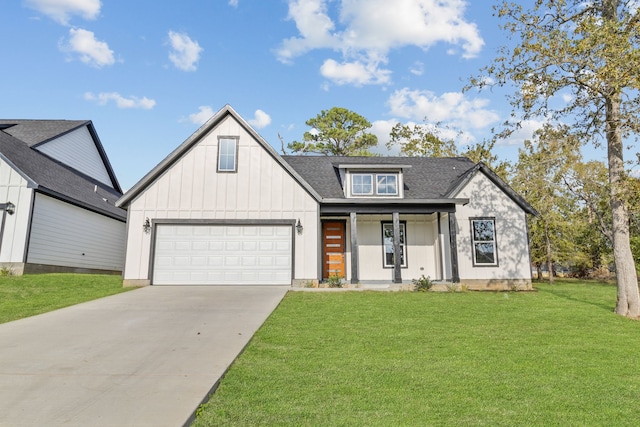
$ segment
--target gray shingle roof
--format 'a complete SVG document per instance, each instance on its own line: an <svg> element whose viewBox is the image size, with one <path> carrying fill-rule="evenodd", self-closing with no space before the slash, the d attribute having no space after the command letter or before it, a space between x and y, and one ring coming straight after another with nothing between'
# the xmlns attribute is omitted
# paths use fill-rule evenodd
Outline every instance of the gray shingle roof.
<svg viewBox="0 0 640 427"><path fill-rule="evenodd" d="M126 219L126 212L119 208L115 207L115 201L121 196L121 192L88 177L39 152L31 147L38 140L42 142L53 137L52 133L55 126L35 127L39 130L31 133L26 129L32 121L20 120L0 120L0 156L6 161L13 165L23 177L30 181L30 185L42 192L114 218L122 220ZM31 143L19 139L7 132L10 128L4 130L2 124L20 122L27 126L21 126L24 130L16 134L29 135ZM61 121L60 126L56 128L71 130L81 124L91 123L86 121L73 121L75 126L69 127L72 121ZM45 121L50 125L58 121Z"/></svg>
<svg viewBox="0 0 640 427"><path fill-rule="evenodd" d="M14 125L4 129L4 132L22 141L31 147L42 143L71 131L82 126L90 123L86 120L31 120L19 119L15 120L7 119L0 119L0 129L4 127L3 125Z"/></svg>
<svg viewBox="0 0 640 427"><path fill-rule="evenodd" d="M474 168L475 164L467 158L460 157L454 158L395 157L350 157L328 156L283 156L284 160L324 198L338 199L345 198L343 190L340 184L338 165L402 165L411 166L404 170L404 193L405 199L439 199L449 197L449 192L460 179L468 172Z"/></svg>

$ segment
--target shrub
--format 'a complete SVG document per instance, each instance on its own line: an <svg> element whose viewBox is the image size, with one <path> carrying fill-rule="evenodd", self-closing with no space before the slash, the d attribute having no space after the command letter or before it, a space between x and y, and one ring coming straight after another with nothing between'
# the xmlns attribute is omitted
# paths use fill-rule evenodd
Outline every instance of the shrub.
<svg viewBox="0 0 640 427"><path fill-rule="evenodd" d="M334 273L334 274L329 275L328 280L327 278L327 283L330 288L342 288L343 285L342 278L340 275Z"/></svg>
<svg viewBox="0 0 640 427"><path fill-rule="evenodd" d="M429 291L432 287L433 283L429 277L425 277L423 274L420 278L411 280L413 285L414 285L414 291L419 292L425 292Z"/></svg>

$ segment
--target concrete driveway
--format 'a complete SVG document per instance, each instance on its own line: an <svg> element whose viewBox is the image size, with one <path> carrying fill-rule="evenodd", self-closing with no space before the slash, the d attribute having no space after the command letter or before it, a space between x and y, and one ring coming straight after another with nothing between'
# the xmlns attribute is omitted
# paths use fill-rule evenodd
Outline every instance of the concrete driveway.
<svg viewBox="0 0 640 427"><path fill-rule="evenodd" d="M290 288L282 286L172 286L151 286L44 314L0 325L0 426L109 426L181 426L188 422L196 409Z"/></svg>

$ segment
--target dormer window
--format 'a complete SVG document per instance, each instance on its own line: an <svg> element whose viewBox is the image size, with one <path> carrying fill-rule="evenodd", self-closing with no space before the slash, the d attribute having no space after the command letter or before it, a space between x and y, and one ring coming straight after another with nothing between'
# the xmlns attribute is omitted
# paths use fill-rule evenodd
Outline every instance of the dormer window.
<svg viewBox="0 0 640 427"><path fill-rule="evenodd" d="M399 194L398 187L398 174L390 173L351 173L351 196L396 196Z"/></svg>
<svg viewBox="0 0 640 427"><path fill-rule="evenodd" d="M340 174L340 178L346 198L404 198L404 171L410 168L410 165L398 164L372 163L360 164L339 164L338 169Z"/></svg>
<svg viewBox="0 0 640 427"><path fill-rule="evenodd" d="M373 174L352 174L352 195L360 196L373 194Z"/></svg>
<svg viewBox="0 0 640 427"><path fill-rule="evenodd" d="M376 174L376 180L377 184L376 189L378 195L398 195L398 178L396 174Z"/></svg>

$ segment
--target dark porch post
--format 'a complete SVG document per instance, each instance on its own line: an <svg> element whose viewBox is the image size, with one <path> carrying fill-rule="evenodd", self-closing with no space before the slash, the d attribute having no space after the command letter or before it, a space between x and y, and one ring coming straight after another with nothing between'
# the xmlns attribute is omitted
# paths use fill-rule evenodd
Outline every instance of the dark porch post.
<svg viewBox="0 0 640 427"><path fill-rule="evenodd" d="M393 234L394 272L393 283L402 283L401 266L401 255L400 232L400 228L399 213L394 211L392 215L393 223Z"/></svg>
<svg viewBox="0 0 640 427"><path fill-rule="evenodd" d="M458 262L457 239L457 224L455 212L448 213L449 225L449 232L451 255L451 262L452 280L455 284L460 282Z"/></svg>
<svg viewBox="0 0 640 427"><path fill-rule="evenodd" d="M354 212L350 212L350 231L351 253L351 283L355 284L359 283L359 277L358 252L357 229L357 214Z"/></svg>

